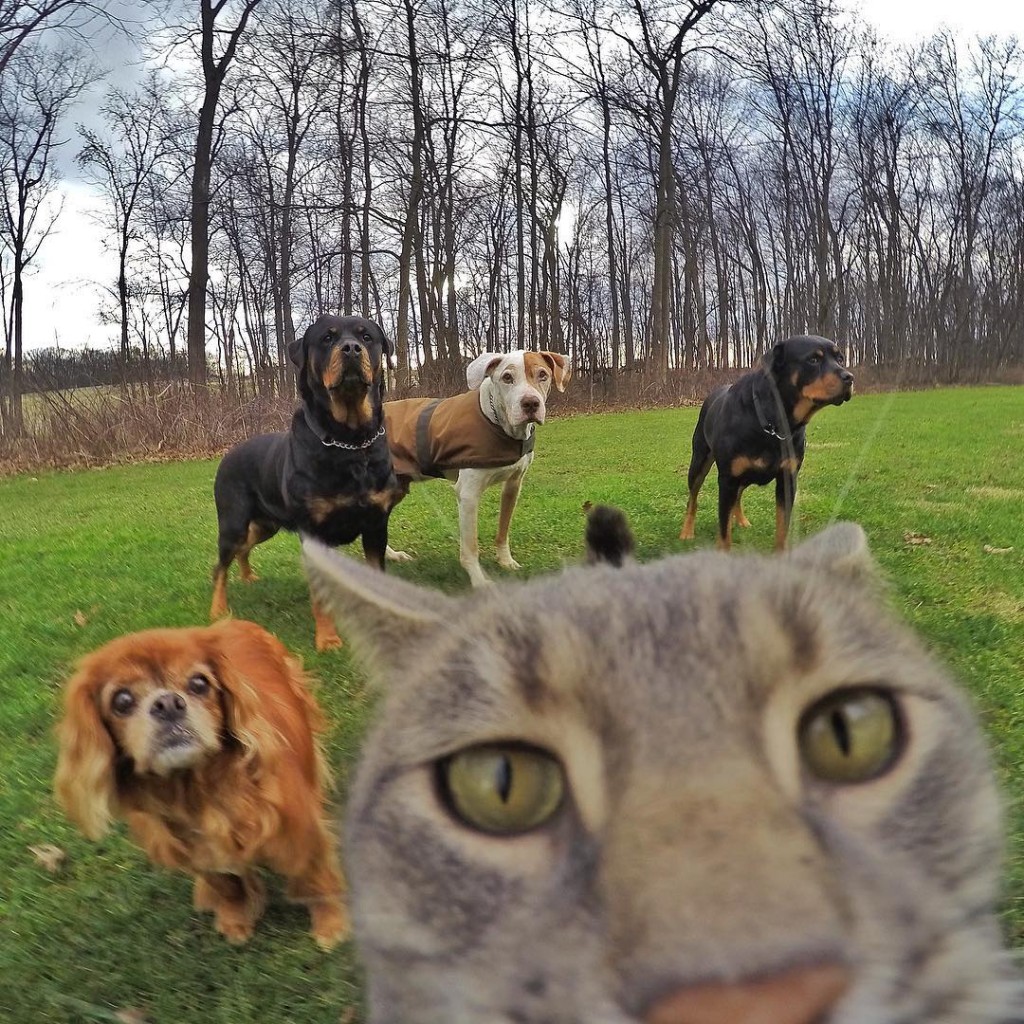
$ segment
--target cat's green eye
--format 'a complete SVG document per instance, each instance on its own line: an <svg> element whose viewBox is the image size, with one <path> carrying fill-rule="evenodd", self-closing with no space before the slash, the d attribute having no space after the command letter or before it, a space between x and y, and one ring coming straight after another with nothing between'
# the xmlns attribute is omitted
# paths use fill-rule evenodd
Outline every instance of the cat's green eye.
<svg viewBox="0 0 1024 1024"><path fill-rule="evenodd" d="M440 766L440 781L446 799L454 813L469 826L493 834L512 835L528 831L549 820L561 804L565 786L561 765L553 756L539 749L513 744L489 744L466 749L447 758Z"/></svg>
<svg viewBox="0 0 1024 1024"><path fill-rule="evenodd" d="M893 700L883 692L871 689L848 689L834 693L815 704L803 715L799 728L799 742L804 763L812 774L825 781L839 783L855 783L869 780L883 773L897 758L902 742L899 716Z"/></svg>

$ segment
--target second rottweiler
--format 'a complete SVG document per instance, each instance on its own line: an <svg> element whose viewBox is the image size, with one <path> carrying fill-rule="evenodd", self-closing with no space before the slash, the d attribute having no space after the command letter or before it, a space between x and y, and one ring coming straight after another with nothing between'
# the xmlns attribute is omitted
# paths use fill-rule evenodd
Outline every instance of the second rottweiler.
<svg viewBox="0 0 1024 1024"><path fill-rule="evenodd" d="M231 448L222 459L213 484L219 524L219 555L214 577L211 619L227 614L227 574L232 560L237 560L243 581L255 580L248 559L250 550L283 529L304 532L331 546L346 544L361 536L365 559L384 570L389 512L401 497L384 430L382 404L384 358L392 353L392 345L377 324L361 317L322 315L289 348L289 357L296 367L301 403L287 432L258 435ZM332 620L313 598L317 650L341 645Z"/></svg>
<svg viewBox="0 0 1024 1024"><path fill-rule="evenodd" d="M712 390L700 411L692 442L692 457L688 475L689 499L680 539L693 539L698 494L712 463L717 464L719 484L718 521L718 547L730 548L732 523L749 526L741 507L742 491L750 484L764 485L776 481L776 550L784 550L796 489L796 478L804 457L806 424L814 413L826 405L840 405L852 397L854 376L844 367L842 352L834 342L821 336L796 336L776 344L763 360L762 366L730 384Z"/></svg>

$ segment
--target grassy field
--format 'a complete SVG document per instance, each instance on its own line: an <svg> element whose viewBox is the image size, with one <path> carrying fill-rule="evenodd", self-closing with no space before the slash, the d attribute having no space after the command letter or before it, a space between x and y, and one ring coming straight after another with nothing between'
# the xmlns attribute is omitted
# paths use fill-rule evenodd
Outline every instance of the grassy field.
<svg viewBox="0 0 1024 1024"><path fill-rule="evenodd" d="M325 955L312 944L304 911L287 905L273 887L270 907L249 947L230 948L191 907L188 879L151 867L119 830L98 844L87 843L65 820L49 793L56 752L52 735L62 683L77 657L121 632L154 626L204 623L215 544L215 519L211 493L215 461L0 479L0 1020L7 1022L75 1022L143 1019L122 1013L136 1008L155 1024L337 1023L360 1016L359 980L350 947ZM1020 389L988 388L859 397L845 408L825 410L812 424L793 532L807 535L836 517L860 521L891 580L896 604L970 686L994 745L1011 812L1006 924L1015 943L1024 944L1024 522L1024 394ZM583 501L611 501L629 513L643 560L685 549L678 540L694 408L552 420L544 429L513 527L513 552L529 573L551 570L580 556ZM358 674L344 652L316 656L296 538L282 535L257 550L252 561L263 579L251 588L232 581L233 610L276 631L321 679L319 694L330 721L329 752L343 791L370 708ZM455 500L448 484L420 484L392 517L392 544L418 554L418 561L393 571L424 584L459 591L466 583L458 564ZM748 492L744 506L754 526L736 534L739 549L769 549L774 529L773 493L767 488ZM697 524L698 546L713 543L715 492L713 475L703 495ZM38 864L28 847L52 843L68 853L62 870L51 875ZM498 489L486 496L481 537L494 536ZM491 555L484 568L500 576Z"/></svg>

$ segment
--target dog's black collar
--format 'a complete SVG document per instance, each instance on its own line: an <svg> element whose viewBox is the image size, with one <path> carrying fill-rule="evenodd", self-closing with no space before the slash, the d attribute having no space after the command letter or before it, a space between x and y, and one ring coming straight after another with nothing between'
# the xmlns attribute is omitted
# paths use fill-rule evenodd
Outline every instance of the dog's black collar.
<svg viewBox="0 0 1024 1024"><path fill-rule="evenodd" d="M382 421L379 431L367 440L361 443L349 443L328 438L325 433L311 417L308 410L304 408L303 413L306 424L324 446L341 448L347 450L362 450L368 448L385 434L385 427Z"/></svg>
<svg viewBox="0 0 1024 1024"><path fill-rule="evenodd" d="M763 406L756 383L752 390L753 402L758 421L765 434L784 442L791 441L792 435L787 423L780 432L773 419L769 417ZM778 407L778 411L782 412L782 405L773 382L769 380L768 384L771 389L774 404ZM786 418L784 412L783 422Z"/></svg>

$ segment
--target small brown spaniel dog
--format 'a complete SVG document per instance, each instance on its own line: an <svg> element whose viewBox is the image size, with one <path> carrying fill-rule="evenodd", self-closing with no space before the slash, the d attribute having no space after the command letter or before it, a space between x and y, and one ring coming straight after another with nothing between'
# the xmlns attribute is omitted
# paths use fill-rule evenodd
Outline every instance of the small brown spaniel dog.
<svg viewBox="0 0 1024 1024"><path fill-rule="evenodd" d="M152 862L193 874L195 908L214 912L217 930L235 944L249 940L266 902L256 867L263 864L288 878L288 897L309 906L314 939L327 949L348 935L345 887L332 838L324 822L324 769L316 738L323 721L297 660L271 635L251 622L225 621L209 627L151 630L120 637L85 657L67 687L55 786L57 799L89 838L100 838L113 819L122 818Z"/></svg>

